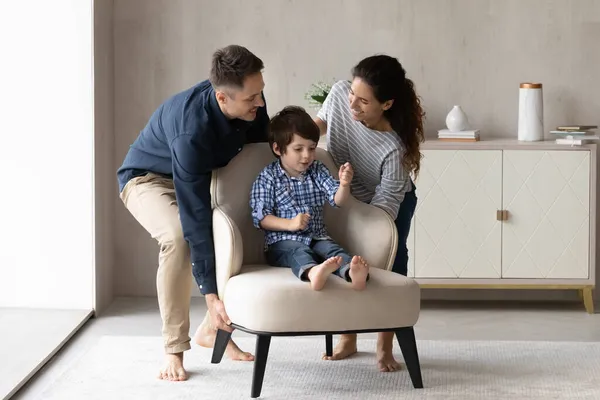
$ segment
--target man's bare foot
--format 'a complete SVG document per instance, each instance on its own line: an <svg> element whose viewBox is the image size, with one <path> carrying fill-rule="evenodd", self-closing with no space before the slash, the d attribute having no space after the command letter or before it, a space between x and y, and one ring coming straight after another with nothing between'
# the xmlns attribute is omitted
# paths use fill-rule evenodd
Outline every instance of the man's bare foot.
<svg viewBox="0 0 600 400"><path fill-rule="evenodd" d="M367 264L362 257L354 256L351 261L349 273L351 280L351 285L353 289L359 290L363 290L366 286L366 280L368 275L369 269Z"/></svg>
<svg viewBox="0 0 600 400"><path fill-rule="evenodd" d="M392 332L382 332L378 334L377 351L377 357L378 367L381 372L392 372L397 371L401 369L401 365L395 360L392 353L394 333Z"/></svg>
<svg viewBox="0 0 600 400"><path fill-rule="evenodd" d="M194 336L194 342L202 347L213 349L216 337L216 331L212 330L209 325L200 325L197 330ZM242 351L233 340L229 340L225 353L229 359L236 361L254 361L254 356L250 353Z"/></svg>
<svg viewBox="0 0 600 400"><path fill-rule="evenodd" d="M160 371L158 378L163 380L176 381L185 381L188 377L186 372L183 366L183 353L178 353L176 354L165 354L165 362L163 367Z"/></svg>
<svg viewBox="0 0 600 400"><path fill-rule="evenodd" d="M328 356L325 354L323 354L323 360L341 360L346 358L356 353L357 353L357 334L342 334L340 340L333 350L332 356Z"/></svg>
<svg viewBox="0 0 600 400"><path fill-rule="evenodd" d="M336 257L332 257L326 260L322 263L318 265L311 267L308 272L308 277L312 289L318 291L322 289L329 275L336 271L339 267L341 262L341 257L337 256Z"/></svg>

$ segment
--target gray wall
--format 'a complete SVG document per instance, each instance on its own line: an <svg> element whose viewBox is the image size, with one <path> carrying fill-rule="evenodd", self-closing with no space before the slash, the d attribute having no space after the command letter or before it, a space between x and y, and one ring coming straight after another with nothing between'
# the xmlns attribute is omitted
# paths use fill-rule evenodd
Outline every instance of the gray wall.
<svg viewBox="0 0 600 400"><path fill-rule="evenodd" d="M113 4L113 0L94 0L94 76L95 168L95 227L96 277L95 282L96 300L95 309L97 313L101 313L112 302L114 293L114 268L115 260L114 256L115 192L114 184L115 176L114 168L115 164L115 143L113 109L114 111L114 83Z"/></svg>
<svg viewBox="0 0 600 400"><path fill-rule="evenodd" d="M563 123L598 123L600 118L599 75L600 1L496 0L385 0L369 3L357 0L336 1L298 0L231 1L165 0L114 0L114 171L119 166L129 146L154 110L166 97L207 77L211 54L216 48L233 43L245 45L265 61L265 93L271 114L287 104L307 105L303 95L312 82L348 78L351 67L363 57L382 51L398 57L415 83L427 113L426 131L428 137L435 137L437 130L443 128L445 116L454 104L461 104L473 125L481 129L483 138L494 136L516 138L516 131L519 83L525 81L542 82L544 86L545 118L546 130ZM115 183L111 195L115 202L115 294L120 295L154 295L158 246L126 211L117 196ZM425 297L451 297L488 298L502 296L517 298L575 298L575 294L473 292L429 292Z"/></svg>

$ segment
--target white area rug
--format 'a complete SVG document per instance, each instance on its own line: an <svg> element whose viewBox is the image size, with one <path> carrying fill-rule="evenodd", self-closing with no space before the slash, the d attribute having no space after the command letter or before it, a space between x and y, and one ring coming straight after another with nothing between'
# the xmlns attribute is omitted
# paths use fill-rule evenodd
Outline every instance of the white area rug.
<svg viewBox="0 0 600 400"><path fill-rule="evenodd" d="M379 373L375 366L375 340L359 340L359 354L348 360L333 362L321 361L320 356L324 349L324 338L293 338L273 337L261 397L267 399L509 399L600 399L600 343L465 341L418 341L418 346L425 389L413 389L407 370L394 373ZM44 392L43 399L111 399L250 399L253 363L232 362L224 358L221 364L210 364L211 351L194 346L191 351L186 352L186 365L191 375L187 382L171 383L155 379L161 360L161 339L154 337L106 337L100 339L98 343L82 356ZM243 349L254 349L254 338L243 337L236 339ZM396 347L399 359L401 353Z"/></svg>

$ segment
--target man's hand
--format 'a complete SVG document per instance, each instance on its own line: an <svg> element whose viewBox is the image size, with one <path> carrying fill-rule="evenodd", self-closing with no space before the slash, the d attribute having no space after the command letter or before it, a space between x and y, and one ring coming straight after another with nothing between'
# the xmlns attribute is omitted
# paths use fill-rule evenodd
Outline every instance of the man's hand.
<svg viewBox="0 0 600 400"><path fill-rule="evenodd" d="M346 163L340 166L339 175L340 181L340 185L346 187L350 185L353 178L353 173L354 175L353 169L350 163L346 161Z"/></svg>
<svg viewBox="0 0 600 400"><path fill-rule="evenodd" d="M230 332L232 332L231 322L227 314L223 303L216 294L206 294L206 301L211 320L211 324L214 329L218 329Z"/></svg>
<svg viewBox="0 0 600 400"><path fill-rule="evenodd" d="M297 214L294 218L290 220L289 231L293 232L300 231L306 229L310 220L310 216L309 214L299 213L301 214Z"/></svg>

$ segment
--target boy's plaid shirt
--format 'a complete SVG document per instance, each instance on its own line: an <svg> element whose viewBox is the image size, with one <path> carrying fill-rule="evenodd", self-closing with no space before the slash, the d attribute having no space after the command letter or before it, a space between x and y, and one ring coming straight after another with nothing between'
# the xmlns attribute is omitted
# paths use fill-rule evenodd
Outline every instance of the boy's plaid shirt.
<svg viewBox="0 0 600 400"><path fill-rule="evenodd" d="M291 219L300 213L310 214L310 220L306 230L294 232L284 231L265 231L265 247L282 240L296 240L309 245L313 239L329 238L323 221L323 207L327 200L332 206L337 207L334 200L335 195L339 187L339 181L334 179L325 165L319 161L314 161L303 175L297 178L291 177L285 172L277 160L263 169L253 184L250 196L250 204L254 226L260 228L259 222L267 215L273 215L280 218Z"/></svg>

